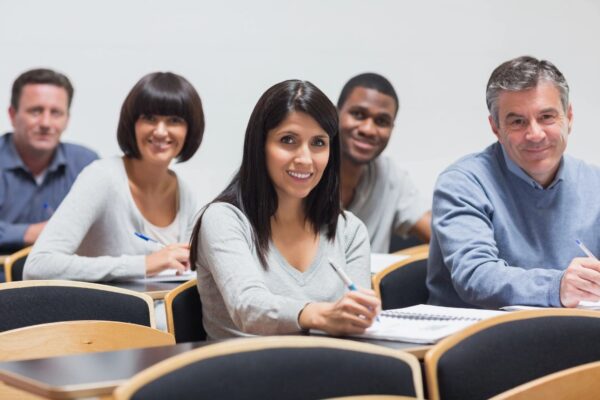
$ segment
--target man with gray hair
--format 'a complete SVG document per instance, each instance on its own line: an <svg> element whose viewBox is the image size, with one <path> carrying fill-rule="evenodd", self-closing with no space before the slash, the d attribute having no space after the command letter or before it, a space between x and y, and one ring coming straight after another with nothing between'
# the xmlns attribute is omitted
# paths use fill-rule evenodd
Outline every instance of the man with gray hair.
<svg viewBox="0 0 600 400"><path fill-rule="evenodd" d="M585 257L575 240L587 244L592 253L600 256L600 238L597 234L597 224L600 219L600 169L564 154L573 121L573 113L569 98L569 87L562 73L550 62L524 56L503 63L494 70L489 80L486 93L490 126L498 141L481 152L464 157L449 167L439 176L434 193L432 233L427 278L431 304L462 307L497 308L510 305L574 307L581 301L600 301L600 262L594 257Z"/></svg>

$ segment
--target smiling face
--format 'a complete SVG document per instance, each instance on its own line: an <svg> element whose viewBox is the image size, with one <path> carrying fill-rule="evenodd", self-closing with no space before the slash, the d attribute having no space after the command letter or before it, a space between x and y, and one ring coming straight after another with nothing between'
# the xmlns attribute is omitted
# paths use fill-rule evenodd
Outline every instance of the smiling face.
<svg viewBox="0 0 600 400"><path fill-rule="evenodd" d="M69 117L68 93L64 88L50 84L27 84L22 88L17 109L10 107L9 114L14 131L14 140L18 150L34 156L44 156L53 153L59 143L60 137L67 125Z"/></svg>
<svg viewBox="0 0 600 400"><path fill-rule="evenodd" d="M305 199L320 181L329 159L330 139L325 130L309 115L301 112L292 112L275 128L268 132L265 146L266 164L268 173L277 193L280 202L285 199Z"/></svg>
<svg viewBox="0 0 600 400"><path fill-rule="evenodd" d="M568 136L571 130L573 115L571 106L565 111L562 105L559 91L552 83L541 81L535 88L516 92L504 91L498 96L498 107L499 127L495 124L493 118L489 118L492 129L509 157L522 169L537 182L545 187L551 183L555 176L567 144Z"/></svg>
<svg viewBox="0 0 600 400"><path fill-rule="evenodd" d="M187 123L183 118L176 116L148 115L141 115L137 120L135 124L135 132L137 145L140 153L141 159L146 162L168 164L180 153L185 141L187 130Z"/></svg>
<svg viewBox="0 0 600 400"><path fill-rule="evenodd" d="M393 98L376 90L362 87L355 87L339 111L340 121L340 130L343 158L356 164L364 164L371 161L381 154L387 145L394 125L394 119L397 109L397 104Z"/></svg>

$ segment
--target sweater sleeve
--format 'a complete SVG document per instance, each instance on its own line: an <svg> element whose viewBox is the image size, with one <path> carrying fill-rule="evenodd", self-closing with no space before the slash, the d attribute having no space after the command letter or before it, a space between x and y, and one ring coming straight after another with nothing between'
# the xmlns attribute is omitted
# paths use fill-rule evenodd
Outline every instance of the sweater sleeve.
<svg viewBox="0 0 600 400"><path fill-rule="evenodd" d="M510 265L501 257L495 240L492 220L494 209L484 190L474 177L459 170L449 170L440 176L434 193L433 210L433 227L439 243L444 263L450 272L453 284L458 294L465 302L486 308L497 308L513 304L560 307L559 288L564 271L540 268L527 269Z"/></svg>
<svg viewBox="0 0 600 400"><path fill-rule="evenodd" d="M252 233L248 220L238 209L230 205L214 204L208 207L202 218L198 250L204 266L211 274L223 299L227 313L237 328L244 333L262 335L283 334L301 331L298 321L298 315L307 302L280 295L274 294L268 287L265 281L265 275L253 251Z"/></svg>
<svg viewBox="0 0 600 400"><path fill-rule="evenodd" d="M28 256L24 270L24 279L67 279L85 281L107 281L117 279L141 278L145 276L145 255L133 255L86 257L75 254L84 238L94 229L94 223L102 218L107 207L124 207L120 204L114 204L115 200L110 189L114 179L110 172L102 170L102 165L93 163L79 175L72 188L48 223Z"/></svg>
<svg viewBox="0 0 600 400"><path fill-rule="evenodd" d="M368 233L364 224L355 216L349 212L345 212L346 219L344 221L344 240L346 264L346 268L351 279L360 287L367 288L371 288L370 259L370 245Z"/></svg>

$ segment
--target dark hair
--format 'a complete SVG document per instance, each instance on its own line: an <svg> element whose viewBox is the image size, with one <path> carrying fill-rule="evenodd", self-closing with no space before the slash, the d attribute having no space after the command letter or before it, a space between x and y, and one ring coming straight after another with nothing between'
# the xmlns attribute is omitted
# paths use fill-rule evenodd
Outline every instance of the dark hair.
<svg viewBox="0 0 600 400"><path fill-rule="evenodd" d="M399 107L399 100L395 90L390 81L381 75L374 73L363 73L352 78L345 84L339 97L337 104L338 109L341 109L349 96L356 87L362 87L375 90L381 93L389 96L394 99L396 106L395 114L397 114Z"/></svg>
<svg viewBox="0 0 600 400"><path fill-rule="evenodd" d="M137 145L135 133L135 124L141 115L171 115L183 118L187 123L187 132L184 144L176 159L180 162L186 161L192 157L201 144L205 127L205 123L201 99L192 85L183 77L170 72L156 72L147 75L140 79L128 94L122 106L117 131L117 138L120 147L127 157L140 158L140 153Z"/></svg>
<svg viewBox="0 0 600 400"><path fill-rule="evenodd" d="M287 80L272 86L259 99L250 117L246 130L242 163L238 171L226 189L212 202L225 202L239 208L247 217L252 225L255 245L262 266L266 269L266 257L271 236L270 218L274 215L278 207L278 199L275 189L267 171L265 147L268 132L278 126L291 112L303 112L313 118L328 135L330 139L330 151L328 163L320 181L304 201L305 215L317 234L323 225L327 225L327 238L332 241L335 236L338 218L341 212L339 175L340 165L340 143L338 133L338 115L335 107L322 91L308 81L294 80ZM197 222L192 235L190 260L193 269L198 258L198 248L199 235L202 219L202 214Z"/></svg>
<svg viewBox="0 0 600 400"><path fill-rule="evenodd" d="M23 73L13 82L11 97L11 106L17 111L23 87L28 84L48 84L60 87L66 90L68 97L68 108L70 108L74 92L74 88L69 80L65 75L49 69L33 69Z"/></svg>
<svg viewBox="0 0 600 400"><path fill-rule="evenodd" d="M555 65L546 60L539 60L530 56L521 56L503 63L494 70L491 75L486 88L486 101L489 112L497 126L499 126L498 104L497 104L499 95L503 91L521 91L531 89L536 87L541 80L552 83L559 91L562 105L565 112L567 111L569 100L569 87L564 76Z"/></svg>

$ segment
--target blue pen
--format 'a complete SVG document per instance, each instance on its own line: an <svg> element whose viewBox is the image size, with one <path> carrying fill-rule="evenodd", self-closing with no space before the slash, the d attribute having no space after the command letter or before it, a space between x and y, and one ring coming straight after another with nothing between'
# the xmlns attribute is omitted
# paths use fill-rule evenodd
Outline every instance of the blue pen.
<svg viewBox="0 0 600 400"><path fill-rule="evenodd" d="M48 217L52 217L53 213L54 213L54 209L50 206L48 202L44 202L43 205L43 207L46 212L48 216Z"/></svg>
<svg viewBox="0 0 600 400"><path fill-rule="evenodd" d="M166 245L158 241L157 240L147 236L142 233L138 232L134 232L135 235L141 239L146 241L149 242L155 243L161 247L166 247Z"/></svg>
<svg viewBox="0 0 600 400"><path fill-rule="evenodd" d="M357 287L351 280L345 272L344 270L340 269L335 265L331 259L328 260L330 265L338 275L350 291L358 291ZM379 321L379 317L377 315L375 320Z"/></svg>
<svg viewBox="0 0 600 400"><path fill-rule="evenodd" d="M598 260L590 250L578 239L575 239L576 243L585 254L589 257L597 261L599 261Z"/></svg>

